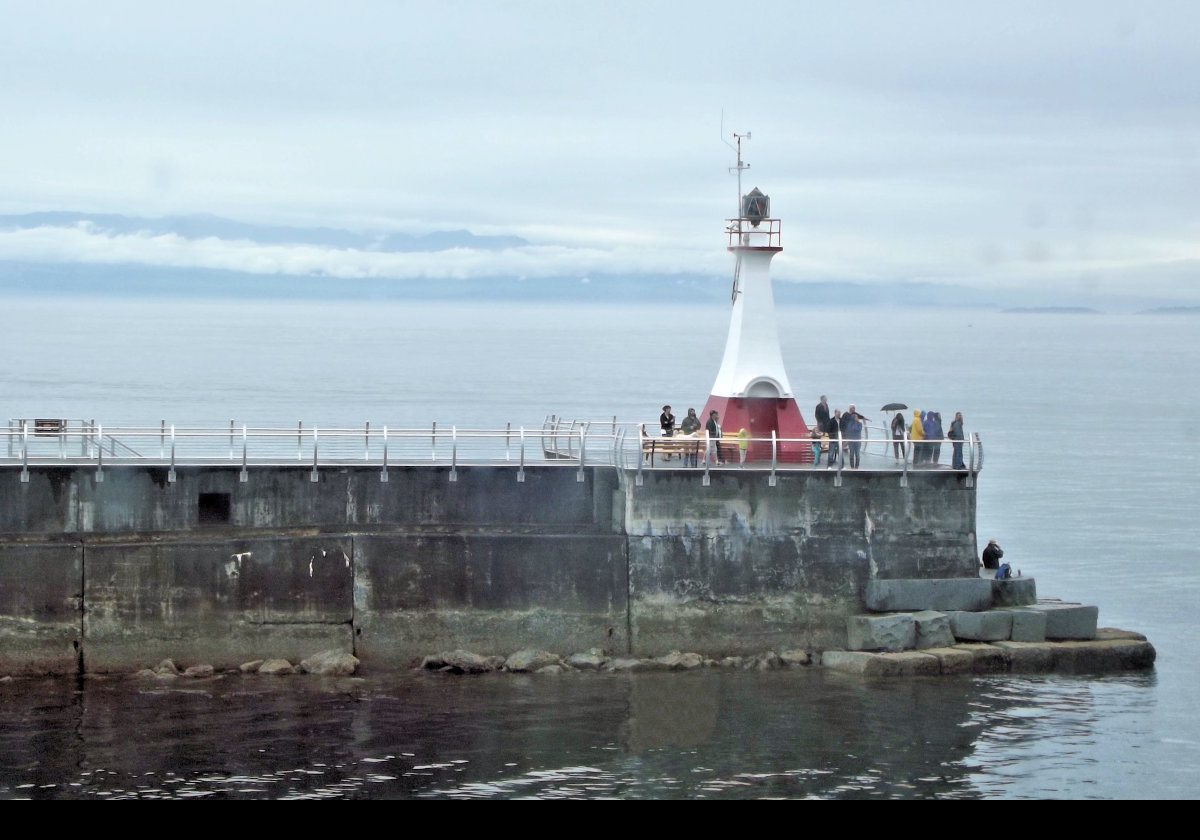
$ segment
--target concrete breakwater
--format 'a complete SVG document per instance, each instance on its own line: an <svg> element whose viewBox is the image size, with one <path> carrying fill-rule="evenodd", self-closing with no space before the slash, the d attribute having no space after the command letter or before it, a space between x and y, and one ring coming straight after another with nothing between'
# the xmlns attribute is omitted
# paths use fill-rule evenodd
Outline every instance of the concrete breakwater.
<svg viewBox="0 0 1200 840"><path fill-rule="evenodd" d="M171 656L228 668L265 655L298 661L318 650L351 652L367 667L411 667L435 651L463 649L494 655L530 647L562 651L599 649L641 658L692 649L712 658L758 655L765 650L839 650L847 647L847 617L863 612L868 580L975 577L975 489L962 472L911 473L903 484L895 473L802 471L715 470L708 474L684 470L627 471L609 467L546 465L506 466L393 466L383 482L378 467L323 467L316 479L308 467L179 467L171 480L161 467L107 467L100 482L89 467L47 466L0 470L0 674L132 672Z"/></svg>

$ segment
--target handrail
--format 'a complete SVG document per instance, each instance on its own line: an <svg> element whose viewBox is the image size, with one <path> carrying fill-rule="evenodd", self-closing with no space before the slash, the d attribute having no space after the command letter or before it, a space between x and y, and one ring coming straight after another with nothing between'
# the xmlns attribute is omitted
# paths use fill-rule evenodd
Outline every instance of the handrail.
<svg viewBox="0 0 1200 840"><path fill-rule="evenodd" d="M469 465L507 465L521 470L534 463L577 467L609 467L642 470L691 470L688 459L662 456L678 454L680 439L645 435L645 423L571 421L551 416L538 431L508 424L502 428L461 428L452 424L405 428L367 423L351 427L326 427L301 423L294 426L253 426L246 424L213 427L160 424L141 426L103 426L93 421L70 422L52 436L38 435L29 423L0 429L8 441L0 449L0 466L91 465L101 471L129 464L169 466L172 470L185 466L227 464L247 469L257 466L309 465L315 475L321 466L362 464L378 466L385 475L388 468L409 464L447 464L452 470ZM727 457L727 468L763 471L772 474L813 468L812 438L783 438L772 432L768 437L720 442L723 447L746 445L747 458ZM903 460L893 459L890 438L885 450L862 446L859 470L906 474L926 470L950 470L950 452L943 451L941 463L911 461L911 450ZM962 441L968 472L978 472L983 466L983 447L978 433L972 433ZM840 456L835 462L849 473L849 467ZM702 452L706 441L698 438ZM538 439L526 447L529 437ZM936 443L954 443L946 438Z"/></svg>

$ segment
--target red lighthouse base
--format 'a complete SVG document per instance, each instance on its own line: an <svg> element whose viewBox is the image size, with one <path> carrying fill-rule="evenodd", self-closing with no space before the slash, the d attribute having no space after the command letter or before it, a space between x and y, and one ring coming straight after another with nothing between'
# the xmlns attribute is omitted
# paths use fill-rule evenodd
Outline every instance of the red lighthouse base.
<svg viewBox="0 0 1200 840"><path fill-rule="evenodd" d="M746 461L770 460L772 456L770 439L773 431L778 440L777 457L780 462L801 463L813 463L813 455L809 428L802 418L794 398L749 397L743 398L711 395L706 402L700 421L706 422L710 411L717 410L723 434L734 434L745 428L751 438L767 439L751 441L747 447ZM737 461L737 454L730 452L721 457Z"/></svg>

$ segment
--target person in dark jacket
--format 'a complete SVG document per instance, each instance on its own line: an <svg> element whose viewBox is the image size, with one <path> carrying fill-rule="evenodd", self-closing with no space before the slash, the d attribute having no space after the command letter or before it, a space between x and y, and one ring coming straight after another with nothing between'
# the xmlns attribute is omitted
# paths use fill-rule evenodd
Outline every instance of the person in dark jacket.
<svg viewBox="0 0 1200 840"><path fill-rule="evenodd" d="M904 442L906 427L903 416L898 410L893 418L890 427L893 441L894 455L894 460L903 460L905 457L904 446Z"/></svg>
<svg viewBox="0 0 1200 840"><path fill-rule="evenodd" d="M998 569L1000 564L1000 560L1003 556L1003 551L1000 547L995 539L990 539L982 554L982 564L985 569L994 570Z"/></svg>
<svg viewBox="0 0 1200 840"><path fill-rule="evenodd" d="M829 431L830 413L826 396L822 395L819 402L815 408L814 415L817 428L820 432L825 433Z"/></svg>
<svg viewBox="0 0 1200 840"><path fill-rule="evenodd" d="M963 453L963 442L965 438L962 412L956 412L954 420L951 422L949 431L947 436L952 442L952 469L957 470L962 470L966 469Z"/></svg>

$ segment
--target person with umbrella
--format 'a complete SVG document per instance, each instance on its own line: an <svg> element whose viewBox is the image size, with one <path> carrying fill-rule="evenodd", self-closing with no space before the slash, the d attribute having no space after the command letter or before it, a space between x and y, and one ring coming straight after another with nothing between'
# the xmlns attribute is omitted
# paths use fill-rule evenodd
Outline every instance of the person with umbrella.
<svg viewBox="0 0 1200 840"><path fill-rule="evenodd" d="M881 408L881 411L896 412L890 424L891 436L893 440L894 460L901 460L905 459L904 442L906 427L903 417L899 412L907 409L907 405L900 403L889 403Z"/></svg>

